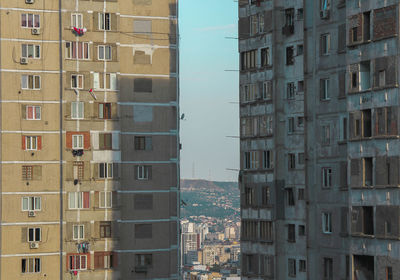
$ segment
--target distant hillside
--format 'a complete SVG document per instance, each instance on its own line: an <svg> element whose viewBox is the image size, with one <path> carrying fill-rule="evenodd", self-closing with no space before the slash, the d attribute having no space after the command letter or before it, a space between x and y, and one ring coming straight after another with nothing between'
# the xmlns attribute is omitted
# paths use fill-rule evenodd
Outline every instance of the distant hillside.
<svg viewBox="0 0 400 280"><path fill-rule="evenodd" d="M240 211L239 213L240 202L238 186L237 182L221 182L202 180L181 180L181 198L186 204L186 206L182 206L181 211L182 218L187 218L190 216L198 216L202 215L219 218L229 218L234 219L239 217Z"/></svg>

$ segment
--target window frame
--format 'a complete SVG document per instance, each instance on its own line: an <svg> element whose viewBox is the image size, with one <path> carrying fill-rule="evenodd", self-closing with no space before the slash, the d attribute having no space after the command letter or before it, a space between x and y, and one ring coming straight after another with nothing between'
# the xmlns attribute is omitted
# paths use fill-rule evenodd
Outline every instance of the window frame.
<svg viewBox="0 0 400 280"><path fill-rule="evenodd" d="M112 202L113 196L112 191L100 191L99 194L99 208L106 209L112 208L113 207ZM104 202L103 206L102 203L102 202Z"/></svg>
<svg viewBox="0 0 400 280"><path fill-rule="evenodd" d="M41 258L39 257L29 257L25 258L22 258L21 261L21 273L23 274L27 274L40 273L41 271ZM32 261L32 267L30 267L31 265L29 264L30 262L31 259ZM30 271L30 268L33 268L33 271ZM38 266L37 264L38 262Z"/></svg>
<svg viewBox="0 0 400 280"><path fill-rule="evenodd" d="M323 33L325 34L321 34L321 43L320 50L321 56L326 56L330 54L331 48L331 38L330 33Z"/></svg>
<svg viewBox="0 0 400 280"><path fill-rule="evenodd" d="M90 42L82 42L70 41L66 41L65 44L65 57L63 58L70 60L90 60ZM81 54L81 59L80 56L80 52ZM79 49L82 48L81 50Z"/></svg>
<svg viewBox="0 0 400 280"><path fill-rule="evenodd" d="M42 206L41 197L39 196L23 196L21 200L21 208L23 212L30 211L40 211L42 210L41 207ZM24 201L27 201L27 204L28 205L24 205ZM26 208L25 206L26 206L28 207Z"/></svg>
<svg viewBox="0 0 400 280"><path fill-rule="evenodd" d="M111 28L112 14L110 13L105 13L99 12L98 15L98 29L104 31L109 31L113 30ZM108 29L107 26L107 14L108 16Z"/></svg>
<svg viewBox="0 0 400 280"><path fill-rule="evenodd" d="M33 105L26 105L25 109L26 111L26 120L41 120L41 106ZM29 109L32 109L32 118L29 117Z"/></svg>
<svg viewBox="0 0 400 280"><path fill-rule="evenodd" d="M41 47L40 45L30 44L21 44L21 56L22 58L31 59L40 59L41 57ZM32 49L32 57L29 56L30 51L29 50L30 46ZM24 49L25 47L25 51Z"/></svg>
<svg viewBox="0 0 400 280"><path fill-rule="evenodd" d="M21 14L21 18L20 27L23 28L28 28L32 29L33 28L40 28L40 14L33 14L27 13L23 13ZM32 26L29 26L29 18L30 14L32 17ZM23 25L23 17L26 16L26 26ZM35 23L38 23L37 27L36 25L35 27ZM39 18L38 19L36 22L35 18Z"/></svg>
<svg viewBox="0 0 400 280"><path fill-rule="evenodd" d="M81 13L72 13L71 16L71 26L74 27L82 29L83 27L83 14ZM75 16L75 21L74 19ZM80 21L79 19L80 17Z"/></svg>
<svg viewBox="0 0 400 280"><path fill-rule="evenodd" d="M321 170L322 187L324 188L328 188L328 189L332 187L333 185L333 175L332 168L330 167L322 167Z"/></svg>
<svg viewBox="0 0 400 280"><path fill-rule="evenodd" d="M111 61L112 59L112 46L110 45L98 45L97 50L98 48L98 60L105 61ZM107 50L108 48L108 52ZM107 57L108 56L110 57Z"/></svg>
<svg viewBox="0 0 400 280"><path fill-rule="evenodd" d="M322 212L322 233L327 234L332 234L332 213L330 212Z"/></svg>
<svg viewBox="0 0 400 280"><path fill-rule="evenodd" d="M84 89L84 75L80 74L71 74L71 88L76 89ZM76 84L76 86L74 86L74 85L74 80Z"/></svg>
<svg viewBox="0 0 400 280"><path fill-rule="evenodd" d="M71 119L84 119L84 102L80 101L72 101L71 104ZM83 110L80 110L81 109Z"/></svg>
<svg viewBox="0 0 400 280"><path fill-rule="evenodd" d="M72 137L72 149L75 150L83 150L84 148L84 135L82 134L73 134ZM80 138L81 140L81 141L79 140Z"/></svg>
<svg viewBox="0 0 400 280"><path fill-rule="evenodd" d="M114 176L113 163L103 162L102 163L98 163L99 172L98 170L99 178L102 179L110 179L114 178ZM111 169L111 174L110 172ZM103 177L102 175L103 173Z"/></svg>
<svg viewBox="0 0 400 280"><path fill-rule="evenodd" d="M27 242L41 242L42 240L42 235L41 228L39 227L28 227L27 232ZM31 229L33 233L33 240L30 240L30 233ZM37 240L36 236L37 238L37 230L39 230L39 237Z"/></svg>
<svg viewBox="0 0 400 280"><path fill-rule="evenodd" d="M21 74L21 89L24 90L40 90L41 88L41 76L39 75L27 75L23 74L22 76ZM29 80L32 79L32 88L29 88L30 81L29 83ZM26 82L26 87L23 83ZM24 78L25 80L24 82ZM38 86L37 84L38 82Z"/></svg>
<svg viewBox="0 0 400 280"><path fill-rule="evenodd" d="M87 270L88 268L88 259L86 254L72 254L68 256L68 270L71 271L78 271ZM79 267L78 269L76 265L77 263L77 258L79 258ZM82 259L84 259L84 266L82 269Z"/></svg>
<svg viewBox="0 0 400 280"><path fill-rule="evenodd" d="M81 224L77 224L72 226L72 234L73 240L81 240L85 239L85 225ZM77 234L79 236L76 236L76 232ZM77 231L74 230L77 229Z"/></svg>
<svg viewBox="0 0 400 280"><path fill-rule="evenodd" d="M28 151L38 151L39 149L38 145L39 143L39 137L41 136L24 136L25 138L25 150Z"/></svg>
<svg viewBox="0 0 400 280"><path fill-rule="evenodd" d="M137 168L137 179L140 180L149 180L149 167L146 165L138 165Z"/></svg>

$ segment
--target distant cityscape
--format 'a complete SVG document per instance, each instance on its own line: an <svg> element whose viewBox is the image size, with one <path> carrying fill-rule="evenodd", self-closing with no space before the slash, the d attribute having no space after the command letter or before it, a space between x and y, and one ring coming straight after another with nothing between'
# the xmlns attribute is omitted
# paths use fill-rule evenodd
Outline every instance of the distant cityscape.
<svg viewBox="0 0 400 280"><path fill-rule="evenodd" d="M236 182L216 182L201 180L181 180L181 187L181 257L183 279L198 280L224 279L229 280L233 280L240 279L240 206L238 186Z"/></svg>

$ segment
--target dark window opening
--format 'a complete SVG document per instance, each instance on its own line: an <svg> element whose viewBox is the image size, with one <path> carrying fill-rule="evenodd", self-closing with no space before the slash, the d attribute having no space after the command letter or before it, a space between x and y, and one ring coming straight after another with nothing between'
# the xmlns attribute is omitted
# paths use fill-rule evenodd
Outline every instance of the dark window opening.
<svg viewBox="0 0 400 280"><path fill-rule="evenodd" d="M357 255L353 255L353 274L354 279L374 280L374 256Z"/></svg>

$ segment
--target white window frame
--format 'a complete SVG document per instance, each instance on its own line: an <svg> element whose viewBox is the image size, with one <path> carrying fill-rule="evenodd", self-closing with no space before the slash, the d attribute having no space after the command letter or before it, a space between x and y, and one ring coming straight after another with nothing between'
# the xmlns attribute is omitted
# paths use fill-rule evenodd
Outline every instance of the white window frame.
<svg viewBox="0 0 400 280"><path fill-rule="evenodd" d="M103 191L99 192L99 208L112 208L112 192L110 191Z"/></svg>
<svg viewBox="0 0 400 280"><path fill-rule="evenodd" d="M74 254L69 256L69 262L68 269L70 269L71 263L71 256L73 259L74 263L76 263L76 258L80 258L79 265L80 263L80 267L78 268L76 267L72 270L77 271L87 270L87 255L76 255ZM83 269L82 267L82 259L84 259L84 263L85 265Z"/></svg>
<svg viewBox="0 0 400 280"><path fill-rule="evenodd" d="M323 78L325 79L321 79L320 83L323 83L323 87L320 89L322 92L321 96L321 100L330 100L329 91L329 86L330 80L327 78Z"/></svg>
<svg viewBox="0 0 400 280"><path fill-rule="evenodd" d="M112 60L112 46L110 45L99 45L98 48L98 60L102 60L107 61Z"/></svg>
<svg viewBox="0 0 400 280"><path fill-rule="evenodd" d="M263 33L265 32L264 19L264 13L259 13L258 16L258 23L259 27L258 31L259 33Z"/></svg>
<svg viewBox="0 0 400 280"><path fill-rule="evenodd" d="M41 76L39 75L21 75L21 89L26 90L40 90L41 88ZM32 83L33 87L31 88L29 88L29 77L32 77ZM38 81L39 85L36 85L36 80L38 77Z"/></svg>
<svg viewBox="0 0 400 280"><path fill-rule="evenodd" d="M84 87L84 75L78 74L72 74L71 77L71 88L79 89L83 89ZM76 86L74 86L74 81L75 79Z"/></svg>
<svg viewBox="0 0 400 280"><path fill-rule="evenodd" d="M110 179L114 177L113 163L108 163L104 162L106 163L100 163L98 164L99 172L99 178L104 179ZM101 168L104 175L103 178L100 173L101 173Z"/></svg>
<svg viewBox="0 0 400 280"><path fill-rule="evenodd" d="M76 134L74 135L72 135L72 149L77 150L85 149L84 148L84 135Z"/></svg>
<svg viewBox="0 0 400 280"><path fill-rule="evenodd" d="M41 120L41 106L27 105L26 108L26 120ZM29 108L33 109L32 110L32 118L29 118Z"/></svg>
<svg viewBox="0 0 400 280"><path fill-rule="evenodd" d="M22 211L41 211L41 197L33 196L29 196L31 197L22 197L22 201L21 199L22 205ZM24 202L25 200L25 204Z"/></svg>
<svg viewBox="0 0 400 280"><path fill-rule="evenodd" d="M139 165L138 167L137 165L137 176L138 180L148 180L149 178L149 171L147 166L143 165Z"/></svg>
<svg viewBox="0 0 400 280"><path fill-rule="evenodd" d="M83 27L83 14L79 13L72 13L71 16L71 26L74 27L82 29Z"/></svg>
<svg viewBox="0 0 400 280"><path fill-rule="evenodd" d="M84 119L84 102L78 101L73 101L75 102L71 102L71 119Z"/></svg>
<svg viewBox="0 0 400 280"><path fill-rule="evenodd" d="M25 136L25 150L34 151L38 150L38 137L41 137L39 136Z"/></svg>
<svg viewBox="0 0 400 280"><path fill-rule="evenodd" d="M118 81L117 74L115 73L104 73L94 72L93 75L93 88L97 90L109 90L114 91L118 90L117 79ZM99 87L101 86L100 80L101 76L103 79L103 87ZM108 77L109 79L109 83L107 83L111 86L108 88L106 87Z"/></svg>
<svg viewBox="0 0 400 280"><path fill-rule="evenodd" d="M25 259L25 263L26 267L25 268L25 272L23 272L21 271L22 274L26 274L39 273L41 272L41 259L38 257L26 257L22 258ZM35 271L35 266L36 260L39 260L39 264L38 271ZM33 271L29 271L30 266L29 264L30 260L29 262L30 259L33 263L33 267L32 265Z"/></svg>
<svg viewBox="0 0 400 280"><path fill-rule="evenodd" d="M332 213L328 212L323 212L322 215L322 232L325 234L332 234Z"/></svg>
<svg viewBox="0 0 400 280"><path fill-rule="evenodd" d="M24 28L40 28L40 15L38 14L34 14L25 13L21 14L21 27ZM32 15L32 27L28 26L28 21L29 15ZM23 26L22 23L22 17L25 16L26 16L26 26ZM35 26L35 18L38 17L39 19L38 21L39 25L37 26Z"/></svg>
<svg viewBox="0 0 400 280"><path fill-rule="evenodd" d="M27 231L27 241L30 242L41 242L42 240L42 235L41 228L39 227L35 227L31 228L28 228ZM39 229L39 240L36 240L36 230ZM29 232L32 230L33 232L33 240L30 240L30 236Z"/></svg>
<svg viewBox="0 0 400 280"><path fill-rule="evenodd" d="M78 60L90 60L90 43L88 42L80 42L69 41L65 42L65 59ZM82 58L79 58L79 52L78 47L81 46L82 48L81 53L82 51ZM77 48L76 49L75 57L73 57L73 48ZM85 46L87 46L87 56L85 56Z"/></svg>
<svg viewBox="0 0 400 280"><path fill-rule="evenodd" d="M323 188L328 188L332 187L332 168L328 167L323 167L322 170L322 184Z"/></svg>
<svg viewBox="0 0 400 280"><path fill-rule="evenodd" d="M68 195L68 203L69 209L83 209L84 201L84 193L82 192L69 192Z"/></svg>
<svg viewBox="0 0 400 280"><path fill-rule="evenodd" d="M111 26L111 20L112 14L110 13L98 13L98 28L99 30L110 31L112 27ZM106 28L106 17L108 14L108 28Z"/></svg>
<svg viewBox="0 0 400 280"><path fill-rule="evenodd" d="M85 234L84 225L80 224L76 225L73 225L72 232L73 230L73 240L81 240L85 238Z"/></svg>
<svg viewBox="0 0 400 280"><path fill-rule="evenodd" d="M40 45L28 44L22 44L21 47L21 57L29 59L40 59L41 57L41 47ZM29 51L31 48L32 56L31 58L29 55L30 51ZM25 48L25 52L24 50Z"/></svg>

